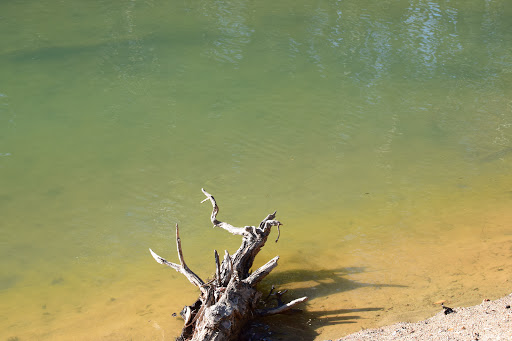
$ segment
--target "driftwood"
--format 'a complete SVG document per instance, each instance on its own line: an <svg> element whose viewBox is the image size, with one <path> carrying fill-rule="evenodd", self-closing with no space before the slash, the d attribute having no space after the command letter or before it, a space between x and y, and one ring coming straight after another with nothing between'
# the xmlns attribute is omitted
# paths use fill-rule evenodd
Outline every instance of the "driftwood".
<svg viewBox="0 0 512 341"><path fill-rule="evenodd" d="M297 299L285 304L279 298L277 307L269 308L259 308L258 304L262 294L256 290L256 285L263 279L277 266L278 256L251 273L251 269L254 259L267 240L273 226L280 227L281 223L275 219L276 212L270 214L257 226L235 227L227 223L216 220L219 209L213 196L202 189L206 197L202 202L210 201L213 207L211 218L214 227L220 227L233 234L242 236L242 243L238 250L232 255L225 251L224 259L220 263L218 252L214 251L216 271L213 279L206 283L189 268L184 261L178 225L176 225L176 241L179 260L180 264L172 263L159 256L150 249L151 254L158 263L166 265L181 273L194 285L200 289L200 296L194 304L183 309L181 315L185 321L181 335L176 340L237 340L242 330L248 321L256 317L260 317L283 313L291 309L298 304L307 301L307 296Z"/></svg>

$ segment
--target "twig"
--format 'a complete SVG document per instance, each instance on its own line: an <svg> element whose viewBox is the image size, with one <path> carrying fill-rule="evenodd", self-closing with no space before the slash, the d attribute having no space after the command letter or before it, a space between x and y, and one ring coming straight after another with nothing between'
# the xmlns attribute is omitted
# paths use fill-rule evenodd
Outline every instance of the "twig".
<svg viewBox="0 0 512 341"><path fill-rule="evenodd" d="M219 211L219 208L213 196L207 192L203 189L201 189L207 198L200 202L202 203L208 200L210 200L211 203L213 208L211 216L211 221L214 226L220 227L235 235L240 235L245 236L247 233L245 228L241 228L235 227L227 223L217 220L216 217Z"/></svg>
<svg viewBox="0 0 512 341"><path fill-rule="evenodd" d="M216 277L218 285L218 287L221 287L221 283L220 270L219 256L217 250L214 250L215 261L216 265Z"/></svg>
<svg viewBox="0 0 512 341"><path fill-rule="evenodd" d="M266 301L271 297L274 290L275 290L275 286L273 285L272 285L268 295L267 296L264 300Z"/></svg>
<svg viewBox="0 0 512 341"><path fill-rule="evenodd" d="M294 306L307 301L309 297L304 297L297 299L290 302L286 304L281 305L277 307L268 309L261 309L256 311L256 314L260 316L268 316L283 313L289 310L294 307Z"/></svg>
<svg viewBox="0 0 512 341"><path fill-rule="evenodd" d="M174 269L178 272L186 276L189 281L196 286L200 288L203 293L206 293L206 289L204 289L204 281L191 270L186 264L184 260L181 244L181 240L179 236L179 231L178 224L176 224L176 240L179 262L180 260L180 265L170 262L156 254L153 250L149 249L152 256L158 263L166 265Z"/></svg>

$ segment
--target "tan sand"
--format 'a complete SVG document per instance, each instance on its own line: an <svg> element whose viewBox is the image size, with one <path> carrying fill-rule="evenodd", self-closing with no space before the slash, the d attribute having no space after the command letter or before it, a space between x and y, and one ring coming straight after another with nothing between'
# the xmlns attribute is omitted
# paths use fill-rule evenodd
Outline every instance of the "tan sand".
<svg viewBox="0 0 512 341"><path fill-rule="evenodd" d="M414 323L408 323L402 322L380 328L363 330L339 339L340 340L437 340L512 340L512 299L512 294L494 301L484 301L479 305L461 308L459 307L453 308L454 313L446 314L442 310L434 316L428 319Z"/></svg>

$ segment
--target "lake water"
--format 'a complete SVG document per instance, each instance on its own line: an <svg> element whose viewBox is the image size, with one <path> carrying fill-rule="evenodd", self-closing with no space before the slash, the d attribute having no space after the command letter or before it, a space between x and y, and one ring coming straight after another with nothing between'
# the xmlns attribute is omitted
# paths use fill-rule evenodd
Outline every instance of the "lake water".
<svg viewBox="0 0 512 341"><path fill-rule="evenodd" d="M235 251L241 239L210 226L211 205L202 204L201 186L214 195L220 207L219 219L238 226L253 225L275 210L283 225L279 242L269 241L256 260L261 264L280 254L280 264L261 286L266 293L272 284L288 290L287 299L310 296L303 315L268 318L279 339L308 340L333 339L354 331L398 321L423 319L441 310L432 303L445 298L451 306L476 304L485 298L495 298L512 292L512 33L512 3L506 0L424 1L171 1L11 1L0 2L0 340L172 340L181 330L182 320L170 315L196 299L199 292L182 275L153 261L148 248L172 261L177 261L173 227L179 222L185 257L189 266L205 280L214 272L213 249Z"/></svg>

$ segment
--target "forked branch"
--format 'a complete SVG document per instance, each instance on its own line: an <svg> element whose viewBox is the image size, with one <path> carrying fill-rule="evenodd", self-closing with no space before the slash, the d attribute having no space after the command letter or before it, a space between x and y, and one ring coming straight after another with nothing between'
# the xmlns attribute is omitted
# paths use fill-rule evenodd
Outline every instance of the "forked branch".
<svg viewBox="0 0 512 341"><path fill-rule="evenodd" d="M204 281L191 270L186 264L184 260L181 244L181 240L179 236L179 228L177 223L176 225L176 242L177 246L178 256L180 263L179 265L175 263L170 262L155 253L151 248L149 249L153 257L159 264L163 264L168 266L174 269L178 272L184 274L191 283L200 288L202 292L206 293L204 286Z"/></svg>

